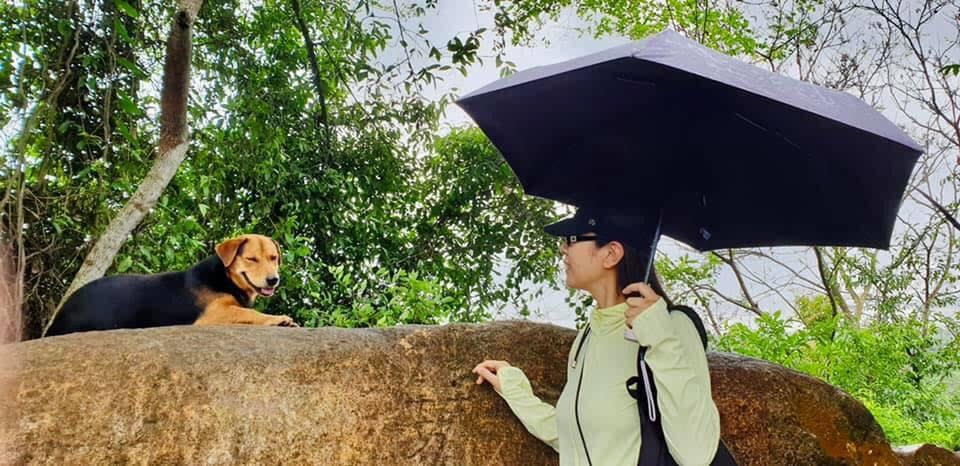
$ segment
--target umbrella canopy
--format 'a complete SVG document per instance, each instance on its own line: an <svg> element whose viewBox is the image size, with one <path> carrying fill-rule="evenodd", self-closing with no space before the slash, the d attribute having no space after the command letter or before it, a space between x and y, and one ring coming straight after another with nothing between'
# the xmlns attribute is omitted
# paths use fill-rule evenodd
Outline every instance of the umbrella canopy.
<svg viewBox="0 0 960 466"><path fill-rule="evenodd" d="M649 38L558 64L521 71L464 96L457 102L475 121L507 160L527 193L575 205L654 209L662 212L660 232L703 251L723 248L798 245L825 245L888 248L897 211L921 148L896 126L857 97L776 74L713 51L672 31L665 31Z"/></svg>

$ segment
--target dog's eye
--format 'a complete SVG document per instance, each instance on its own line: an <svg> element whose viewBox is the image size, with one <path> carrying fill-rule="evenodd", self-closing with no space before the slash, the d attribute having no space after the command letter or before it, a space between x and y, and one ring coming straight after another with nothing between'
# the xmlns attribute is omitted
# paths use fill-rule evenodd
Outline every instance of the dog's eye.
<svg viewBox="0 0 960 466"><path fill-rule="evenodd" d="M277 256L271 256L270 255L269 260L272 262L277 261Z"/></svg>
<svg viewBox="0 0 960 466"><path fill-rule="evenodd" d="M253 262L258 262L258 259L254 257L248 257L247 260Z"/></svg>

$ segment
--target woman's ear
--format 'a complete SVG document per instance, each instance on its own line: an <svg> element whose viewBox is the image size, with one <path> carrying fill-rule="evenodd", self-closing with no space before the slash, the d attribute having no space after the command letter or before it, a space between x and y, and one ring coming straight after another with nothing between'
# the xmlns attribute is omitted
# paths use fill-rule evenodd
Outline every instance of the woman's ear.
<svg viewBox="0 0 960 466"><path fill-rule="evenodd" d="M611 269L616 268L619 263L623 260L625 252L622 243L615 241L606 244L603 249L606 250L603 257L603 264L604 268Z"/></svg>

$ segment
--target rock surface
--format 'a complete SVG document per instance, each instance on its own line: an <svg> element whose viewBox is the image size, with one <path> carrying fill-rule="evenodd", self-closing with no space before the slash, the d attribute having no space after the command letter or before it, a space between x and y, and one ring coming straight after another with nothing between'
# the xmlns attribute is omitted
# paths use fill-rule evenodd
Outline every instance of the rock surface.
<svg viewBox="0 0 960 466"><path fill-rule="evenodd" d="M934 445L926 444L895 449L896 454L901 458L904 466L960 466L960 453L956 453Z"/></svg>
<svg viewBox="0 0 960 466"><path fill-rule="evenodd" d="M554 403L564 383L564 366L574 331L551 325L522 322L497 322L477 325L413 326L378 329L299 329L238 326L210 327L175 327L75 334L14 344L4 348L21 363L18 371L0 369L0 382L15 385L15 397L0 398L0 464L367 464L534 465L558 463L554 451L529 435L498 396L486 385L478 387L470 370L478 362L487 358L506 359L526 371L540 397ZM721 412L724 440L741 465L901 464L868 411L851 397L820 381L769 363L723 353L709 354L715 399Z"/></svg>

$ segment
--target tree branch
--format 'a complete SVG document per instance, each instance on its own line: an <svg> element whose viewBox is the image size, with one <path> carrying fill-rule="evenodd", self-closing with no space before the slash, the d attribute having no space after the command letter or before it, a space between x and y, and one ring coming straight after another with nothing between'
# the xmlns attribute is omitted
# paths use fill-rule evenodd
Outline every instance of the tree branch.
<svg viewBox="0 0 960 466"><path fill-rule="evenodd" d="M743 295L749 305L748 309L760 315L763 315L758 305L751 295L749 290L735 261L732 249L728 249L729 258L714 252L712 254L717 257L731 268L734 274Z"/></svg>
<svg viewBox="0 0 960 466"><path fill-rule="evenodd" d="M321 109L321 113L319 122L322 127L326 128L328 125L328 112L326 102L326 87L321 76L314 43L311 39L308 27L302 16L302 12L299 0L290 0L295 20L303 38L312 74L314 87L317 94Z"/></svg>

